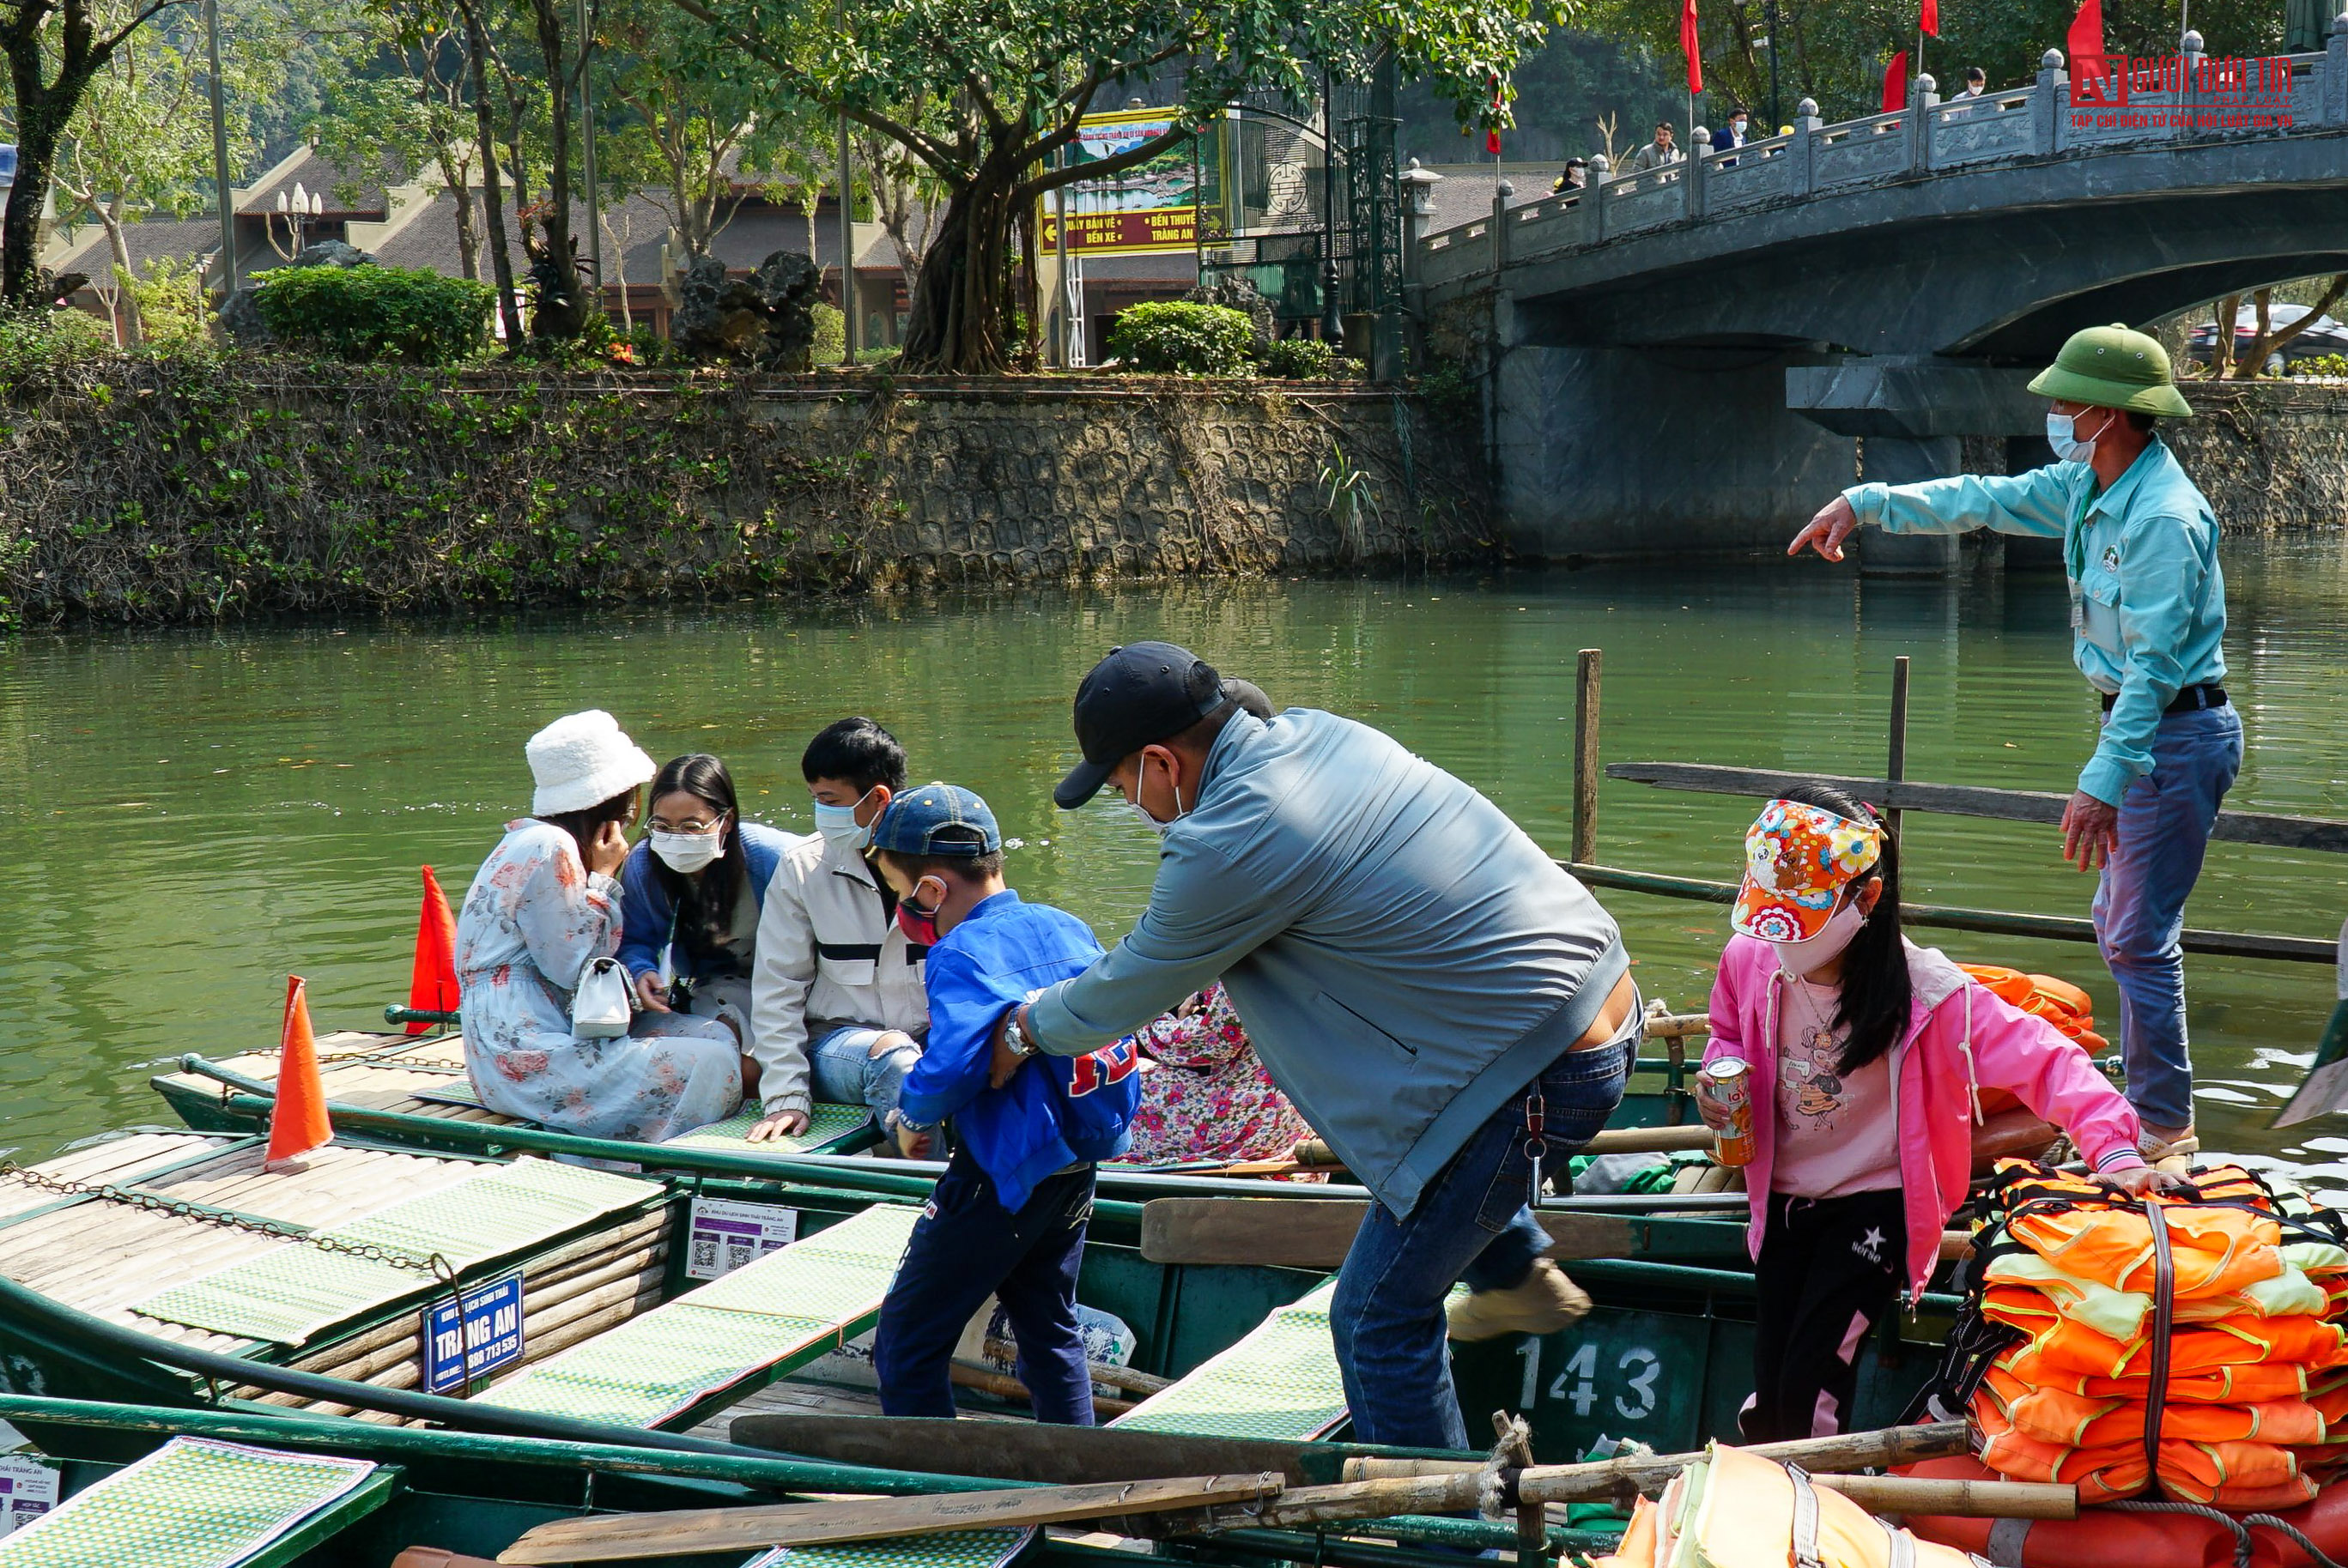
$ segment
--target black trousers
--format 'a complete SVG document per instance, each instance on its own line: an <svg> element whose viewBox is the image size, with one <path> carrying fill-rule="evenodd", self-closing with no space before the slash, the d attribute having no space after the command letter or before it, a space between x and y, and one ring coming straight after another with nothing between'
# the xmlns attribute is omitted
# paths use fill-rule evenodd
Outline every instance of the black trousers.
<svg viewBox="0 0 2348 1568"><path fill-rule="evenodd" d="M1870 1330L1893 1310L1906 1263L1904 1194L1893 1189L1817 1200L1770 1194L1763 1246L1756 1264L1755 1395L1739 1417L1743 1437L1749 1442L1789 1440L1849 1430L1860 1348Z"/></svg>

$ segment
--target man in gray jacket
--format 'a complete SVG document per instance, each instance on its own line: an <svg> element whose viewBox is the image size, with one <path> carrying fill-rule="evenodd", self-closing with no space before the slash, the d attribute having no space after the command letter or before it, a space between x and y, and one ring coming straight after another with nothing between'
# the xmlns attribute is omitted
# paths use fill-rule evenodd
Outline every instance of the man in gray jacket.
<svg viewBox="0 0 2348 1568"><path fill-rule="evenodd" d="M1046 989L1005 1018L994 1066L1005 1077L1026 1054L1081 1055L1116 1040L1219 977L1275 1081L1376 1198L1344 1266L1331 1318L1356 1434L1368 1442L1458 1449L1468 1445L1445 1355L1447 1294L1463 1278L1474 1292L1449 1314L1451 1337L1550 1332L1578 1317L1587 1301L1542 1255L1549 1241L1529 1209L1540 1161L1560 1162L1596 1132L1621 1101L1640 1012L1617 927L1593 899L1488 800L1372 728L1328 713L1293 708L1265 722L1238 709L1212 668L1169 643L1116 649L1086 678L1076 701L1076 730L1085 760L1055 792L1061 807L1078 807L1109 783L1164 836L1150 902L1131 934L1082 975Z"/></svg>

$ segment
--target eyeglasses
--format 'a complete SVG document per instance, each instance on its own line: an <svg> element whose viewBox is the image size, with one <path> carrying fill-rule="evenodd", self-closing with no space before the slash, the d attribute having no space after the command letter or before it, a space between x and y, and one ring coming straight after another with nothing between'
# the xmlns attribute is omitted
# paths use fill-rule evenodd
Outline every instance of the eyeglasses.
<svg viewBox="0 0 2348 1568"><path fill-rule="evenodd" d="M667 834L700 835L715 833L724 825L725 817L674 823L668 822L655 815L648 819L646 825L650 831Z"/></svg>

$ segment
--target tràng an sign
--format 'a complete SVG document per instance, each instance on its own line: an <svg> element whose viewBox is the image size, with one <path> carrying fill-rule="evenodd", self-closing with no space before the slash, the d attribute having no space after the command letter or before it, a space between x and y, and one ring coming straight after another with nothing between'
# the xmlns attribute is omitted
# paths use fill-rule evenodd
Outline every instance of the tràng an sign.
<svg viewBox="0 0 2348 1568"><path fill-rule="evenodd" d="M422 1312L423 1382L426 1392L439 1394L460 1389L520 1361L523 1352L523 1287L520 1275L513 1275L483 1286L460 1289L456 1299L441 1298Z"/></svg>

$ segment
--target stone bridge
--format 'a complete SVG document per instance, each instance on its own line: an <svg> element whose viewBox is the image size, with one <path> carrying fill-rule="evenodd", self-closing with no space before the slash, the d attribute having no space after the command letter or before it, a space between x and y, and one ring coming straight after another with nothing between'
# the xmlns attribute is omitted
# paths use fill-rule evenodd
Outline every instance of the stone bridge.
<svg viewBox="0 0 2348 1568"><path fill-rule="evenodd" d="M1792 134L1596 183L1590 190L1496 209L1491 217L1422 238L1411 250L1409 283L1429 330L1487 345L1488 433L1503 516L1520 551L1551 558L1776 545L1852 475L1898 481L1957 471L1962 437L2013 439L2016 467L2043 460L2043 407L2023 386L2072 330L2114 320L2137 324L2241 289L2348 267L2348 15L2341 16L2322 53L2278 57L2249 91L2133 92L2120 108L2075 108L2062 55L2051 50L2034 84L1974 99L1938 100L1924 77L1913 109L1826 126L1806 99ZM1953 560L1953 541L1874 540L1871 565L1928 570ZM2187 35L2185 82L2199 82L2199 38Z"/></svg>

